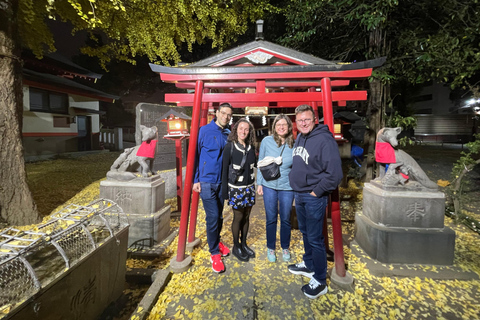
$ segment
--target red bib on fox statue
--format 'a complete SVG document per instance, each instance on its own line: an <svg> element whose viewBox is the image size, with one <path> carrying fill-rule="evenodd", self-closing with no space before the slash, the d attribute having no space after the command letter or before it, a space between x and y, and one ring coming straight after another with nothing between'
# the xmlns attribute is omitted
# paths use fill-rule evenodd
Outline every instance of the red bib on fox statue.
<svg viewBox="0 0 480 320"><path fill-rule="evenodd" d="M375 158L376 162L386 164L396 163L397 161L396 162L395 150L391 144L391 142L382 142L376 141L375 148ZM402 173L400 173L404 179L409 179L409 176L406 175ZM396 138L395 136L395 144L397 143ZM382 129L380 132L384 131Z"/></svg>
<svg viewBox="0 0 480 320"><path fill-rule="evenodd" d="M142 157L153 158L155 157L155 155L157 140L150 140L142 142L136 154L136 156Z"/></svg>
<svg viewBox="0 0 480 320"><path fill-rule="evenodd" d="M376 162L388 164L391 163L395 163L396 161L394 149L389 142L376 142L375 149L375 156Z"/></svg>

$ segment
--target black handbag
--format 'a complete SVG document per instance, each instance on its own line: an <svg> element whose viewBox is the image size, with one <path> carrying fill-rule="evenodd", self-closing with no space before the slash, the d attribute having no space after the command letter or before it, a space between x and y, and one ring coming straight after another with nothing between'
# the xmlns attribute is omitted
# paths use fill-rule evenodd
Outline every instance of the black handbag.
<svg viewBox="0 0 480 320"><path fill-rule="evenodd" d="M240 166L241 168L242 169L237 169L233 168L233 163L230 163L229 167L228 176L228 180L234 183L237 182L238 177L243 171L243 167L246 161L246 156L247 152L245 149L245 153L243 155ZM232 157L233 153L234 143L232 143L230 151L230 161L232 161Z"/></svg>
<svg viewBox="0 0 480 320"><path fill-rule="evenodd" d="M269 181L275 180L279 178L281 176L280 171L280 166L275 162L273 162L265 166L259 167L260 170L264 179L264 180ZM285 146L285 144L280 154L280 158L282 156Z"/></svg>

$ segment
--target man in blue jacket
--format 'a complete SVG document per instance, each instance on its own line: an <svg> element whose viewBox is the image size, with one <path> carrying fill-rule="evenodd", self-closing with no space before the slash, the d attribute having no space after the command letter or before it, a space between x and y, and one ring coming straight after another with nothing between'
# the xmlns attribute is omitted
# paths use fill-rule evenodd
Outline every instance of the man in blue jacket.
<svg viewBox="0 0 480 320"><path fill-rule="evenodd" d="M228 103L221 104L216 112L216 118L206 125L200 128L199 133L197 147L196 167L193 190L200 193L200 194L206 214L206 223L207 241L211 255L212 268L217 274L226 270L220 256L227 256L230 251L220 240L220 235L223 223L223 210L224 202L221 185L222 160L223 150L227 142L227 138L230 132L228 125L233 113L233 107Z"/></svg>
<svg viewBox="0 0 480 320"><path fill-rule="evenodd" d="M307 297L313 299L328 292L326 280L327 267L326 250L324 242L323 226L328 199L328 195L337 188L343 176L338 146L331 133L326 125L315 125L315 115L312 107L308 105L301 105L296 108L296 122L299 133L294 146L292 169L289 174L290 184L295 193L295 204L299 230L303 233L304 251L303 262L287 266L290 273L302 275L311 279L309 283L303 286L302 290Z"/></svg>

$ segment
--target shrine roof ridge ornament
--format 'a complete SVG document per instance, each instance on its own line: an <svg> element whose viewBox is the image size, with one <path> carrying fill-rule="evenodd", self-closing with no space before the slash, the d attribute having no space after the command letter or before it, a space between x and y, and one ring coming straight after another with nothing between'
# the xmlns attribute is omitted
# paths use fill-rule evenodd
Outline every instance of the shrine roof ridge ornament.
<svg viewBox="0 0 480 320"><path fill-rule="evenodd" d="M161 116L156 119L157 120L163 120L167 119L170 115L172 115L180 119L188 120L192 120L192 118L184 113L182 112L178 112L172 108L167 112Z"/></svg>
<svg viewBox="0 0 480 320"><path fill-rule="evenodd" d="M250 52L254 50L259 50L263 49L270 52L289 57L303 63L313 65L334 65L334 62L319 58L312 55L308 54L266 41L262 40L256 40L225 51L194 63L190 64L191 67L206 67L214 65L224 60Z"/></svg>
<svg viewBox="0 0 480 320"><path fill-rule="evenodd" d="M245 73L249 74L258 73L275 73L298 72L308 72L331 71L344 71L380 67L386 61L386 57L382 57L376 59L347 64L310 65L271 66L237 67L196 67L192 64L188 66L180 67L168 67L149 63L150 67L153 72L159 73L185 75L214 74L240 74Z"/></svg>

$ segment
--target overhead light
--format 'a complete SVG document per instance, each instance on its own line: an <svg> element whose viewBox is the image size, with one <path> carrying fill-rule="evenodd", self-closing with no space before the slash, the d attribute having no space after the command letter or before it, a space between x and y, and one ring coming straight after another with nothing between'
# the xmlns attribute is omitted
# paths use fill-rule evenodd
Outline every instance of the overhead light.
<svg viewBox="0 0 480 320"><path fill-rule="evenodd" d="M263 32L263 26L264 20L257 20L256 23L256 35L255 40L262 40L264 39Z"/></svg>

